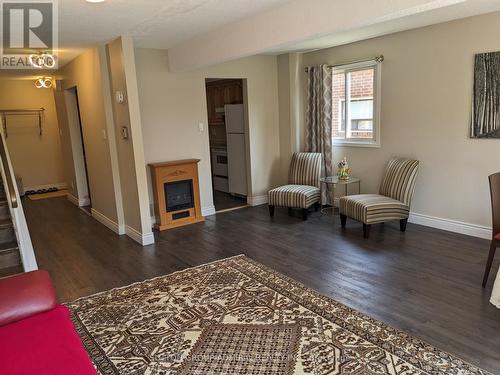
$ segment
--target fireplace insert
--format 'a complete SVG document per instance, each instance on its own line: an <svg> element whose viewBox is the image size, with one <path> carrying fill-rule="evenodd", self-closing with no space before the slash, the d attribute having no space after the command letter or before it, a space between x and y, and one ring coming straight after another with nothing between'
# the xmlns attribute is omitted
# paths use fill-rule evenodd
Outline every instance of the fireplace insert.
<svg viewBox="0 0 500 375"><path fill-rule="evenodd" d="M169 212L192 208L194 207L193 184L193 179L178 181L165 183L164 186L166 206L166 211Z"/></svg>

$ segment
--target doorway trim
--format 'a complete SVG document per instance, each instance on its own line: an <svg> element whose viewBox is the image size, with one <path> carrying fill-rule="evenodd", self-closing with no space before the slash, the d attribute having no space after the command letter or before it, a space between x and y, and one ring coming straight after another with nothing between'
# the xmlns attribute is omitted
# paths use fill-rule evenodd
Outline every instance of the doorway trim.
<svg viewBox="0 0 500 375"><path fill-rule="evenodd" d="M251 158L249 115L248 90L247 78L239 77L224 77L204 77L204 85L205 101L207 104L207 131L209 135L207 139L209 146L209 153L210 175L211 187L213 203L211 207L203 209L203 216L207 216L230 211L247 207L251 205L252 189ZM244 110L245 146L245 157L246 179L247 189L246 204L240 206L217 210L215 203L215 193L212 169L213 165L212 154L212 147L210 143L210 124L208 120L208 107L207 84L211 82L229 80L240 80L242 85L242 102Z"/></svg>
<svg viewBox="0 0 500 375"><path fill-rule="evenodd" d="M70 194L68 194L68 198L71 202L80 207L91 205L91 200L90 193L87 166L84 149L83 131L80 114L78 101L77 86L73 86L64 90L64 100L66 109L71 146L75 176L75 181L73 181L77 194L77 198Z"/></svg>

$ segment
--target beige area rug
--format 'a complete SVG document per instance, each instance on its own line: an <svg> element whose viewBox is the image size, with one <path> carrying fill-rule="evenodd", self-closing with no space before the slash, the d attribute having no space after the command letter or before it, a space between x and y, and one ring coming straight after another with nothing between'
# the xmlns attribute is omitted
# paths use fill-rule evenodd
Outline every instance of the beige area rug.
<svg viewBox="0 0 500 375"><path fill-rule="evenodd" d="M488 374L482 370L406 334L368 317L312 290L244 256L237 256L80 299L68 304L76 328L93 362L101 374L307 374L339 374L366 375L395 374L399 375L422 374Z"/></svg>
<svg viewBox="0 0 500 375"><path fill-rule="evenodd" d="M62 189L54 192L52 192L37 194L28 195L29 199L34 201L39 200L46 199L50 198L67 196L68 192L66 189Z"/></svg>

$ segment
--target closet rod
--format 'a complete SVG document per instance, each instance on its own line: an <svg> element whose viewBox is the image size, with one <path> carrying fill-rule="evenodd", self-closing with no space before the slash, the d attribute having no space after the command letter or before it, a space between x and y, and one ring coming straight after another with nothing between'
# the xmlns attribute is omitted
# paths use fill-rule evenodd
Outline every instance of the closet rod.
<svg viewBox="0 0 500 375"><path fill-rule="evenodd" d="M43 107L36 109L0 109L0 114L3 119L3 127L5 138L9 137L8 136L7 125L7 115L29 115L36 114L38 115L38 119L39 135L42 136L42 116L45 110Z"/></svg>

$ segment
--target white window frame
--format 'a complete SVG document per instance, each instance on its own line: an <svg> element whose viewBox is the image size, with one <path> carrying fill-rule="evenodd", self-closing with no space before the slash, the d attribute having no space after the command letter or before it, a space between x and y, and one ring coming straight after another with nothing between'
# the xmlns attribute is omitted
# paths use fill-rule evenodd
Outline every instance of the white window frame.
<svg viewBox="0 0 500 375"><path fill-rule="evenodd" d="M341 120L343 115L342 112L342 105L344 101L345 103L345 99L339 99L338 104L338 116ZM374 98L372 97L358 97L357 96L356 101L363 101L370 100L374 101ZM338 132L342 132L342 122L340 121L338 125ZM365 130L365 132L371 132L374 130Z"/></svg>
<svg viewBox="0 0 500 375"><path fill-rule="evenodd" d="M373 99L374 103L373 124L373 139L335 139L332 132L333 145L340 146L363 147L373 147L377 148L381 147L381 123L380 119L381 107L381 64L373 60L373 61L362 62L333 67L332 78L333 80L333 74L344 73L346 78L345 91L345 101L350 106L350 84L347 73L354 71L362 70L364 68L374 68L374 94ZM346 137L348 130L348 124L350 124L350 109L347 112L349 118L346 118Z"/></svg>

